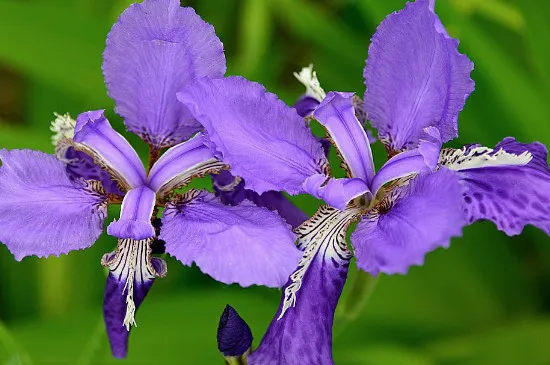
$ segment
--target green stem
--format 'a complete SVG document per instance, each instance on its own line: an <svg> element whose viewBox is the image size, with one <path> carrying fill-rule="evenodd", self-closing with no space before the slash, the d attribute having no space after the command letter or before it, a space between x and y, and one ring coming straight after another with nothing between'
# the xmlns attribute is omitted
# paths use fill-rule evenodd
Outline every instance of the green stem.
<svg viewBox="0 0 550 365"><path fill-rule="evenodd" d="M225 365L247 365L247 355L242 355L244 356L234 357L225 357Z"/></svg>
<svg viewBox="0 0 550 365"><path fill-rule="evenodd" d="M11 363L10 361L17 358L20 361L12 363L18 364L27 365L32 365L33 363L28 353L22 349L22 348L13 337L3 323L0 320L0 343L4 348L7 352L11 359L9 359L8 359L7 363Z"/></svg>
<svg viewBox="0 0 550 365"><path fill-rule="evenodd" d="M345 328L359 316L368 302L379 280L380 275L374 277L367 273L361 270L355 270L352 277L350 279L348 290L344 292L336 311L335 316L333 330L333 336L335 337L341 334Z"/></svg>
<svg viewBox="0 0 550 365"><path fill-rule="evenodd" d="M104 340L104 323L103 319L101 319L95 329L90 339L83 350L76 362L77 365L85 365L94 364L97 356L103 348Z"/></svg>

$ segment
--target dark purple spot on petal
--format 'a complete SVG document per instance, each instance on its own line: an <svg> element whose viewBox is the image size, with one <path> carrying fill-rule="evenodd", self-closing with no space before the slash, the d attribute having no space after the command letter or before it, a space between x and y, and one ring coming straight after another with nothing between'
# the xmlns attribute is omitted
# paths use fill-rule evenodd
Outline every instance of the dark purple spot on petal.
<svg viewBox="0 0 550 365"><path fill-rule="evenodd" d="M533 202L531 205L534 209L538 211L543 213L547 213L549 211L539 203L537 202Z"/></svg>
<svg viewBox="0 0 550 365"><path fill-rule="evenodd" d="M483 200L483 195L477 192L476 191L473 195L474 198L479 201Z"/></svg>
<svg viewBox="0 0 550 365"><path fill-rule="evenodd" d="M499 198L506 199L510 198L509 197L509 195L507 191L502 189L498 189L497 188L496 193Z"/></svg>
<svg viewBox="0 0 550 365"><path fill-rule="evenodd" d="M479 203L479 210L482 215L485 215L486 213L486 208L484 204L483 203Z"/></svg>
<svg viewBox="0 0 550 365"><path fill-rule="evenodd" d="M466 196L465 195L464 200L467 204L469 204L473 201L472 200L470 196Z"/></svg>
<svg viewBox="0 0 550 365"><path fill-rule="evenodd" d="M525 203L526 203L530 200L529 199L526 195L522 193L518 193L518 199L524 202Z"/></svg>
<svg viewBox="0 0 550 365"><path fill-rule="evenodd" d="M503 212L503 210L501 206L497 203L493 203L494 208L496 209L498 213L502 214Z"/></svg>
<svg viewBox="0 0 550 365"><path fill-rule="evenodd" d="M540 194L537 192L535 192L535 194L539 200L543 203L548 203L550 202L550 198L547 196Z"/></svg>
<svg viewBox="0 0 550 365"><path fill-rule="evenodd" d="M515 198L511 199L511 201L516 207L520 209L524 209L525 207L525 201L519 200L518 198Z"/></svg>

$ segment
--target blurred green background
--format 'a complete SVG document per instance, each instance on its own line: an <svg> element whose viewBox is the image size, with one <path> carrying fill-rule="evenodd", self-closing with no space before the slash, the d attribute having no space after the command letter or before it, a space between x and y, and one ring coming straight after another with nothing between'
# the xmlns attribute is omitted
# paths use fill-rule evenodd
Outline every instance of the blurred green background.
<svg viewBox="0 0 550 365"><path fill-rule="evenodd" d="M465 229L463 237L454 240L449 250L440 249L428 255L424 267L413 267L407 276L383 277L364 311L334 339L334 351L337 364L455 365L494 364L550 364L550 240L531 226L520 236L511 238L497 231L492 223L483 222ZM105 235L92 249L45 260L30 258L16 263L5 247L0 244L0 364L185 364L215 364L223 362L217 353L215 337L218 318L226 303L231 303L250 324L258 342L278 306L280 291L220 285L194 268L185 267L169 258L169 275L156 283L137 315L138 327L132 331L129 357L124 363L110 358L102 321L102 297L105 278L100 262L101 255L113 249L116 242ZM76 114L85 110L106 108L108 117L120 131L124 129L120 119L113 112L113 103L106 95L100 67L106 33L130 0L0 0L0 147L38 149L51 152L49 125L54 112ZM403 7L405 0L183 0L214 26L225 47L229 74L240 74L262 83L291 104L303 90L291 73L313 62L325 90L364 92L362 72L370 38L383 16ZM460 117L460 138L454 145L477 142L490 146L510 134L525 142L537 140L550 145L550 2L540 0L438 0L437 10L450 33L461 40L460 50L474 60L476 88ZM317 203L304 197L295 199L307 213L315 212ZM145 151L144 145L132 136L131 142Z"/></svg>

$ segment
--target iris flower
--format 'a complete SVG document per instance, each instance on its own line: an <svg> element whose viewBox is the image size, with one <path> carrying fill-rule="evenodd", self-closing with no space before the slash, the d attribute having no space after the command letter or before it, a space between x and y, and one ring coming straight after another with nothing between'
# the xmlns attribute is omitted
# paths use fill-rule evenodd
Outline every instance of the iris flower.
<svg viewBox="0 0 550 365"><path fill-rule="evenodd" d="M166 264L163 259L153 256L153 251L165 251L186 265L197 264L203 272L224 283L237 283L243 286L257 284L280 288L299 260L301 254L294 244L296 237L287 223L274 212L242 198L237 205L225 205L212 193L196 190L180 191L192 178L218 172L228 166L216 159L199 124L185 106L176 100L176 93L197 78L222 78L226 69L223 47L212 26L203 21L191 8L181 8L178 0L146 0L140 4L131 5L120 17L109 33L104 56L103 71L109 95L114 99L117 113L122 116L128 130L138 135L149 145L150 157L147 171L138 155L126 139L113 129L101 110L81 113L75 121L67 115L58 117L51 128L55 132L56 156L30 150L0 150L0 239L18 260L31 255L45 257L90 247L102 233L108 204L122 204L120 218L108 224L107 233L118 240L117 250L105 255L101 261L109 270L104 299L104 317L112 351L115 357L126 357L129 330L135 323L134 315L156 278L166 275Z"/></svg>
<svg viewBox="0 0 550 365"><path fill-rule="evenodd" d="M449 36L434 11L434 0L417 0L398 12L391 14L381 23L372 39L364 73L366 89L362 108L358 108L353 93L332 92L325 94L311 71L305 79L312 96L300 113L310 115L323 125L345 164L347 177L338 179L332 176L320 143L309 131L309 116L305 119L260 85L240 77L198 80L178 94L178 98L204 127L216 158L232 166L232 172L245 180L245 187L260 193L270 190L285 191L291 195L308 193L325 201L314 216L295 229L303 256L286 285L279 309L258 349L249 356L249 364L291 364L300 358L300 364L332 364L331 331L334 311L346 279L350 258L355 257L358 268L373 274L405 274L411 265L422 265L427 253L439 247L448 247L452 237L460 236L464 226L479 220L490 220L501 230L510 235L519 234L525 225L532 224L550 235L550 176L546 148L540 143L523 144L507 137L493 148L472 144L459 149L442 148L442 144L458 136L458 116L475 85L470 76L474 64L458 50L458 41ZM368 138L360 119L364 111L388 152L388 161L376 172ZM345 235L353 222L358 222L350 240L353 251L348 248Z"/></svg>

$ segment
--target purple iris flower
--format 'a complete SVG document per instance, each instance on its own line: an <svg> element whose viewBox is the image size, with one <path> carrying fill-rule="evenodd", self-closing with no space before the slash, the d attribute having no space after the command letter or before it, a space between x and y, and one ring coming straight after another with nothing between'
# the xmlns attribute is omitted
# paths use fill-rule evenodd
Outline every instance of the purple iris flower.
<svg viewBox="0 0 550 365"><path fill-rule="evenodd" d="M285 286L280 306L259 348L249 356L249 365L290 364L299 359L301 364L332 364L331 331L334 310L345 282L351 256L355 257L358 268L373 274L405 274L411 265L422 265L427 253L439 247L448 247L452 237L460 236L464 226L479 220L492 220L500 230L510 235L519 234L525 225L532 224L550 235L550 170L547 163L547 149L539 143L524 144L507 137L493 148L471 145L458 149L442 148L443 143L458 136L458 115L475 86L470 76L474 64L458 50L458 41L449 36L434 11L434 0L416 0L384 20L373 37L364 73L366 87L364 110L387 150L389 160L376 171L365 128L357 116L353 93L329 92L311 112L305 112L323 125L346 165L347 177L338 179L332 176L320 143L310 132L308 121L258 84L239 77L198 80L178 94L178 98L204 127L215 155L222 161L232 166L232 172L245 179L245 187L260 193L270 190L286 191L290 195L308 193L325 201L314 216L295 229L303 255L297 268ZM357 225L351 237L352 254L346 243L346 232L354 221ZM311 84L313 90L320 85Z"/></svg>
<svg viewBox="0 0 550 365"><path fill-rule="evenodd" d="M228 166L219 161L209 147L210 143L200 131L201 126L185 106L177 101L176 92L198 78L222 78L226 69L223 47L212 26L203 21L191 8L181 8L178 0L146 0L140 4L131 5L120 17L109 33L104 57L103 70L109 95L114 99L117 113L123 117L127 129L139 135L150 147L150 158L147 170L136 152L124 137L113 129L101 110L81 113L76 120L58 115L52 126L57 155L28 150L0 150L0 239L18 260L31 255L45 257L90 247L102 233L108 204L122 204L120 218L108 224L107 233L118 240L117 250L103 256L102 264L109 268L104 300L104 316L113 356L126 357L129 331L135 323L135 313L156 278L166 275L166 264L163 259L153 256L153 250L165 251L186 265L197 264L203 272L222 282L247 286L255 284L281 288L298 262L301 254L294 244L296 236L289 225L273 211L256 205L248 199L241 199L237 205L226 205L211 192L194 190L180 191L192 178L218 172Z"/></svg>

